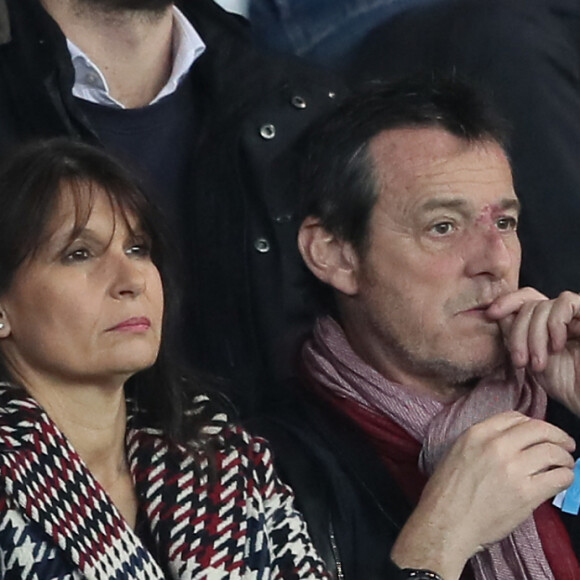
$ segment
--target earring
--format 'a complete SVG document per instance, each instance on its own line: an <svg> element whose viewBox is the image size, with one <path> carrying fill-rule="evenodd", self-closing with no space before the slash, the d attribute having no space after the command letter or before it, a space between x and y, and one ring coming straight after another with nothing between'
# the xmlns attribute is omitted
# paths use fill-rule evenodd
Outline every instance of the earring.
<svg viewBox="0 0 580 580"><path fill-rule="evenodd" d="M1 331L4 327L6 325L2 322L0 322L0 329Z"/></svg>

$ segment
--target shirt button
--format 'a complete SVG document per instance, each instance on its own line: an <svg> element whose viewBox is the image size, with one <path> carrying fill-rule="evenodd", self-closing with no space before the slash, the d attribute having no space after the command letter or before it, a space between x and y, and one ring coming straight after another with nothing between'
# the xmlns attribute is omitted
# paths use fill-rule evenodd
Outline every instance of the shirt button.
<svg viewBox="0 0 580 580"><path fill-rule="evenodd" d="M265 124L260 127L260 134L263 139L270 140L274 138L276 134L276 129L274 125L272 124Z"/></svg>
<svg viewBox="0 0 580 580"><path fill-rule="evenodd" d="M99 81L98 76L94 73L88 73L86 76L86 82L90 85L95 86L97 85Z"/></svg>
<svg viewBox="0 0 580 580"><path fill-rule="evenodd" d="M254 243L254 246L256 250L260 253L266 253L270 251L270 245L269 241L265 238L257 238Z"/></svg>
<svg viewBox="0 0 580 580"><path fill-rule="evenodd" d="M291 103L295 108L300 109L305 109L307 105L305 99L302 97L297 95L292 97L291 102Z"/></svg>

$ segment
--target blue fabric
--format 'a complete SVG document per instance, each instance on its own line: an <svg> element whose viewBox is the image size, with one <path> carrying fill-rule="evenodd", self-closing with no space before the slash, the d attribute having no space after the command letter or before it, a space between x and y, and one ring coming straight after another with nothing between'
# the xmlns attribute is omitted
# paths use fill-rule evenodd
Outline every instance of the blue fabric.
<svg viewBox="0 0 580 580"><path fill-rule="evenodd" d="M566 513L577 515L580 510L580 461L576 461L574 472L574 480L572 485L566 490L561 508Z"/></svg>
<svg viewBox="0 0 580 580"><path fill-rule="evenodd" d="M320 64L342 70L347 64L351 49L370 31L377 25L402 11L421 4L433 3L439 0L250 0L250 19L255 38L261 44L270 48L306 57Z"/></svg>

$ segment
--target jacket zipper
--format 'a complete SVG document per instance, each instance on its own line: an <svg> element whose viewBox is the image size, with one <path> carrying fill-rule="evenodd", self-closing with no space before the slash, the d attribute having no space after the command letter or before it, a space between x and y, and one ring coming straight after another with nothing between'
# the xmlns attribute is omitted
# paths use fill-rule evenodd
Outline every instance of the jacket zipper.
<svg viewBox="0 0 580 580"><path fill-rule="evenodd" d="M345 579L343 571L343 568L335 536L334 529L332 523L332 519L329 522L329 535L331 547L336 566L336 580L343 580Z"/></svg>

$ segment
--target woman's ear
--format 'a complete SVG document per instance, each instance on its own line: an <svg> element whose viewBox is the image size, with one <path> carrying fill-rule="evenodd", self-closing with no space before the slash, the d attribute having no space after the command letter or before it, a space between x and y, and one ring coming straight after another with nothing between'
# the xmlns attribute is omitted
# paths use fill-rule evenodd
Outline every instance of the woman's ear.
<svg viewBox="0 0 580 580"><path fill-rule="evenodd" d="M358 256L350 243L343 240L328 232L321 224L318 218L309 215L301 225L298 236L298 244L300 252L307 266L317 278L341 292L350 296L355 295L358 291Z"/></svg>
<svg viewBox="0 0 580 580"><path fill-rule="evenodd" d="M11 328L6 313L1 304L0 305L0 339L8 337L11 333Z"/></svg>

